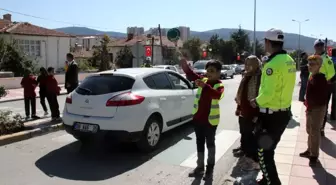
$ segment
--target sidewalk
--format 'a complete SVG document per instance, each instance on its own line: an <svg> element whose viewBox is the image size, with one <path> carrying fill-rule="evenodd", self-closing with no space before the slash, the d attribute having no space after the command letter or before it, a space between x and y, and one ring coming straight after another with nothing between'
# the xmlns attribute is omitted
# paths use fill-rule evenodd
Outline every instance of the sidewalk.
<svg viewBox="0 0 336 185"><path fill-rule="evenodd" d="M325 129L326 137L322 139L320 150L320 156L319 158L321 165L313 168L309 166L309 160L306 158L299 157L299 154L307 149L307 142L308 136L306 132L306 127L305 108L302 107L301 112L299 119L299 123L295 123L291 125L289 125L281 139L276 150L275 159L277 168L283 185L296 185L300 184L309 185L336 185L336 122L328 122ZM294 109L292 114L296 115L295 114ZM261 177L261 174L258 176Z"/></svg>
<svg viewBox="0 0 336 185"><path fill-rule="evenodd" d="M0 103L12 101L21 100L25 99L23 97L23 88L18 88L20 89L8 89L7 92L8 93L4 98L3 96L0 100ZM66 89L64 88L64 84L59 85L61 88L61 94L66 94ZM37 96L38 98L39 96L39 87L37 87L35 91Z"/></svg>

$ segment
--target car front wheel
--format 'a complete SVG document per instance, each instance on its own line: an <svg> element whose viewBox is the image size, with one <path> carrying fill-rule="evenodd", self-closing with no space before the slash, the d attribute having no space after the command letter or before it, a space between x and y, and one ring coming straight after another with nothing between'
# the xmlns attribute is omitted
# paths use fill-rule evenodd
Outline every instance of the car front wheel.
<svg viewBox="0 0 336 185"><path fill-rule="evenodd" d="M147 152L154 150L157 146L160 140L161 136L161 124L160 119L154 116L153 116L149 118L144 129L141 137L139 142L137 143L139 148L144 151Z"/></svg>

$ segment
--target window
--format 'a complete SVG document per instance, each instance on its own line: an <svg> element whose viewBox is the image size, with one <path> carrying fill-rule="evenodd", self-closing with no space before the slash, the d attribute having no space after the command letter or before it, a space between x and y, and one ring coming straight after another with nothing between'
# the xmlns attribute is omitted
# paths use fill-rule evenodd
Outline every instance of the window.
<svg viewBox="0 0 336 185"><path fill-rule="evenodd" d="M41 56L41 41L29 40L18 40L17 42L19 47L21 51L30 56Z"/></svg>
<svg viewBox="0 0 336 185"><path fill-rule="evenodd" d="M173 83L174 85L174 89L189 89L189 86L187 82L180 77L175 74L171 73L168 73L169 77Z"/></svg>
<svg viewBox="0 0 336 185"><path fill-rule="evenodd" d="M134 79L126 77L120 76L115 76L107 74L106 75L94 76L89 77L84 80L75 91L79 94L86 95L99 95L113 93L128 90L132 88L135 81Z"/></svg>
<svg viewBox="0 0 336 185"><path fill-rule="evenodd" d="M154 89L172 89L172 86L170 82L165 73L158 73L160 74L155 74L149 77L146 77L144 80L148 87Z"/></svg>

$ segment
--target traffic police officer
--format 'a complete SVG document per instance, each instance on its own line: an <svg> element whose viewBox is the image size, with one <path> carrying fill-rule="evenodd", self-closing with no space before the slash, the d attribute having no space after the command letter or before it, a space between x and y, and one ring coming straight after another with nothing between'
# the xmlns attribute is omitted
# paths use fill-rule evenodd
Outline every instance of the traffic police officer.
<svg viewBox="0 0 336 185"><path fill-rule="evenodd" d="M142 67L152 67L150 63L151 59L148 57L147 56L146 60L145 60L143 65L140 66Z"/></svg>
<svg viewBox="0 0 336 185"><path fill-rule="evenodd" d="M327 108L329 104L329 102L331 95L333 86L334 87L332 83L335 81L335 71L334 67L333 62L330 57L329 57L325 51L325 44L322 39L317 39L314 43L315 54L321 56L323 60L322 67L321 65L320 72L324 74L327 80L330 84L330 88L328 96L328 101ZM321 130L321 136L323 136L325 135L324 130L325 125L326 125L328 110L328 108L327 109L326 114L324 120Z"/></svg>
<svg viewBox="0 0 336 185"><path fill-rule="evenodd" d="M260 130L262 130L262 134L257 134L259 146L258 153L260 166L263 173L263 179L257 183L263 185L280 185L281 183L276 168L274 159L275 149L290 120L290 109L296 76L296 64L283 48L284 36L283 31L276 29L271 29L266 32L265 39L265 50L271 54L269 57L262 70L261 83L258 97L250 102L253 107L259 106L260 111L259 118Z"/></svg>

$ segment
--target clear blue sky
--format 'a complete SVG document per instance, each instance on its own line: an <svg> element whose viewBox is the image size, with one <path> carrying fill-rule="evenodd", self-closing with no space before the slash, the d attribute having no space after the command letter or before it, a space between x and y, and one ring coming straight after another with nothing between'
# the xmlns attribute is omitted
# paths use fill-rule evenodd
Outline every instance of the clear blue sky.
<svg viewBox="0 0 336 185"><path fill-rule="evenodd" d="M166 1L148 0L92 0L94 1L83 0L1 0L0 8L8 9L14 11L54 20L57 20L86 26L95 29L124 32L128 26L142 26L146 29L157 26L160 23L162 27L189 26L192 30L199 31L204 31L219 28L237 28L239 24L245 29L253 30L253 6L254 0L170 0ZM336 6L336 0L257 0L257 30L263 31L272 28L279 28L286 32L298 33L298 23L292 21L292 19L301 20L310 19L310 21L302 24L302 34L308 36L315 35L318 37L327 37L336 40L336 24L332 24L336 18L335 10ZM71 26L74 25L37 19L12 13L14 21L24 21L49 28L55 28ZM0 10L1 15L8 12Z"/></svg>

